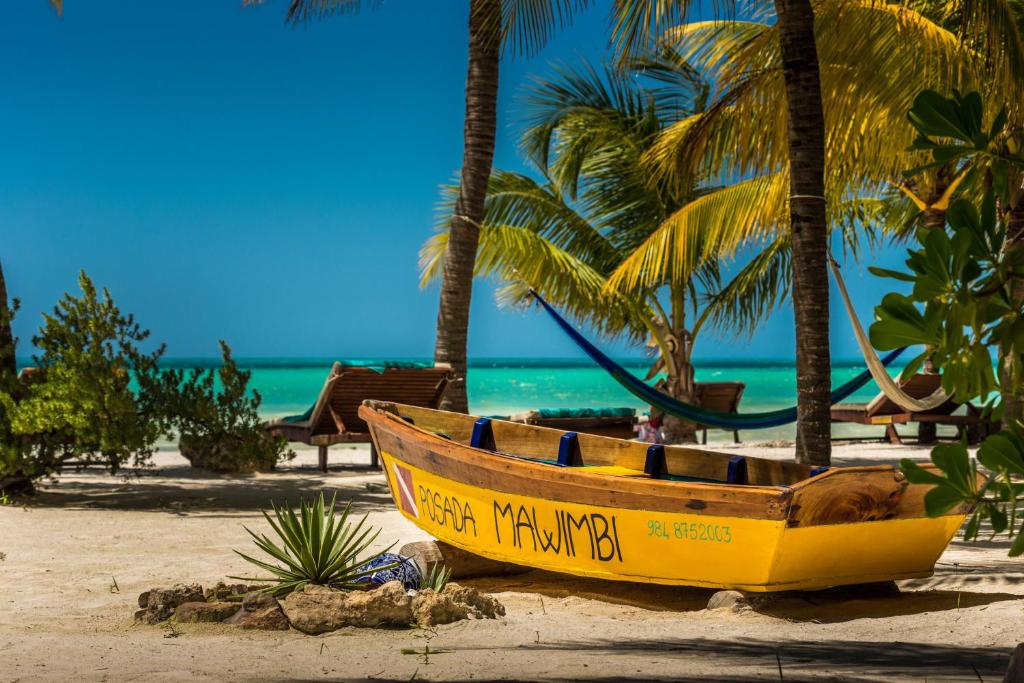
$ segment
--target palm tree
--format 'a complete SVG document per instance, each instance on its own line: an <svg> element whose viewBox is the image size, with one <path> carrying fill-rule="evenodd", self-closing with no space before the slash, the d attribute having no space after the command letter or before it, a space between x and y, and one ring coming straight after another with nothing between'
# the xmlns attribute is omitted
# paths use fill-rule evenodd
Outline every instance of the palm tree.
<svg viewBox="0 0 1024 683"><path fill-rule="evenodd" d="M797 333L796 359L798 399L797 460L809 463L828 463L831 450L830 391L831 374L828 327L828 280L827 269L828 229L824 194L825 124L814 30L815 18L811 0L774 0L782 76L785 84L787 121L786 140L789 153L789 220L792 230L793 300ZM682 22L689 3L685 0L653 0L648 3L617 2L616 40L634 46L646 45L650 38Z"/></svg>
<svg viewBox="0 0 1024 683"><path fill-rule="evenodd" d="M444 260L434 357L436 362L451 364L454 376L446 390L441 408L467 413L468 401L466 386L468 329L474 264L495 143L500 55L503 48L528 55L541 48L554 31L571 22L574 14L587 6L590 0L469 0L469 47L465 102L464 146L458 198L454 205L449 224L450 237ZM289 0L287 22L296 23L360 9L361 0ZM244 0L244 5L261 4L267 0Z"/></svg>
<svg viewBox="0 0 1024 683"><path fill-rule="evenodd" d="M693 264L734 253L741 245L762 244L784 228L793 241L792 276L797 324L798 389L801 402L797 459L820 464L828 461L827 305L827 281L823 280L828 236L806 228L818 221L817 203L836 226L852 227L866 218L898 214L889 203L868 198L913 164L915 157L904 150L914 134L904 116L917 92L933 83L966 85L976 79L975 60L954 34L906 7L854 0L818 2L817 43L821 50L816 78L799 80L792 73L812 59L807 51L794 64L792 37L783 34L793 15L730 22L694 22L665 32L666 40L680 43L682 56L720 89L707 109L667 128L649 157L657 180L684 187L694 179L717 173L729 180L745 178L714 196L681 208L609 280L610 287L624 294L649 284L680 263ZM817 137L801 126L819 115L806 109L796 117L793 103L801 86L820 92L828 162L819 193L801 176L818 162L806 158L805 136ZM730 221L746 223L739 229L726 228ZM738 191L760 185L760 192Z"/></svg>
<svg viewBox="0 0 1024 683"><path fill-rule="evenodd" d="M722 287L717 259L682 265L626 295L610 290L607 279L682 206L699 207L723 193L716 187L692 187L677 193L665 184L650 184L644 160L664 127L703 107L709 87L671 50L639 62L637 72L558 69L554 80L537 80L525 96L526 128L521 143L529 162L544 180L500 170L492 176L477 262L477 275L498 277L506 283L497 296L504 305L529 305L531 286L581 323L590 324L605 335L640 342L650 339L659 356L647 377L665 371L667 393L686 402L694 399L692 353L699 334L708 327L747 332L786 295L790 239L781 235ZM442 229L422 248L421 263L425 283L438 276L448 234ZM674 443L694 439L694 425L668 418L665 423L666 438ZM638 87L635 77L642 73L657 80L659 87ZM723 230L736 229L743 221L723 224Z"/></svg>

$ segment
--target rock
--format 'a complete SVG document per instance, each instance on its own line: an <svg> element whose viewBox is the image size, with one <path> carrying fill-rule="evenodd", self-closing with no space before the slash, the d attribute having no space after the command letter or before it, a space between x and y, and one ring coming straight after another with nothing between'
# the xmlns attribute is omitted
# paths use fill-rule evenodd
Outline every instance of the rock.
<svg viewBox="0 0 1024 683"><path fill-rule="evenodd" d="M242 608L233 616L226 621L245 629L276 630L287 630L289 626L288 620L274 596L258 591L247 593L242 602Z"/></svg>
<svg viewBox="0 0 1024 683"><path fill-rule="evenodd" d="M456 603L450 595L443 593L438 593L429 588L420 590L412 600L412 609L416 623L421 626L433 626L451 623L468 618L468 610L465 604Z"/></svg>
<svg viewBox="0 0 1024 683"><path fill-rule="evenodd" d="M730 609L734 611L739 611L751 609L751 604L746 595L740 591L730 590L716 591L708 601L707 609L711 610L722 609Z"/></svg>
<svg viewBox="0 0 1024 683"><path fill-rule="evenodd" d="M227 584L219 581L216 585L205 590L204 594L206 601L222 601L231 598L243 596L252 591L252 588L244 584Z"/></svg>
<svg viewBox="0 0 1024 683"><path fill-rule="evenodd" d="M397 580L383 584L380 588L370 591L349 593L345 605L347 612L346 625L371 628L390 627L406 627L413 623L412 600L407 594L402 582Z"/></svg>
<svg viewBox="0 0 1024 683"><path fill-rule="evenodd" d="M271 607L277 607L279 602L270 594L260 591L254 591L246 594L242 601L242 607L249 612L253 612Z"/></svg>
<svg viewBox="0 0 1024 683"><path fill-rule="evenodd" d="M307 585L300 591L293 592L280 601L280 606L291 626L307 634L317 634L332 631L347 625L345 606L347 597L345 593L320 586Z"/></svg>
<svg viewBox="0 0 1024 683"><path fill-rule="evenodd" d="M136 619L148 624L155 624L165 620L174 614L175 609L180 605L187 602L203 602L205 599L202 586L198 584L176 584L170 588L166 589L154 588L140 595L138 603L146 609L136 612ZM145 605L143 605L143 597L145 597Z"/></svg>
<svg viewBox="0 0 1024 683"><path fill-rule="evenodd" d="M289 630L289 622L279 605L274 606L253 611L240 610L230 623L233 623L244 629L275 630Z"/></svg>
<svg viewBox="0 0 1024 683"><path fill-rule="evenodd" d="M323 633L347 626L366 627L397 627L408 626L413 622L412 601L399 581L392 581L375 590L345 593L321 586L307 586L300 592L294 592L279 603L290 624L295 628L309 634Z"/></svg>
<svg viewBox="0 0 1024 683"><path fill-rule="evenodd" d="M466 607L468 614L478 619L483 618L493 619L505 615L505 608L496 598L479 592L476 588L468 587L453 583L449 583L442 589L442 594L451 598L455 603Z"/></svg>
<svg viewBox="0 0 1024 683"><path fill-rule="evenodd" d="M174 613L176 621L180 623L212 623L221 622L236 614L241 608L235 603L185 602L178 606Z"/></svg>

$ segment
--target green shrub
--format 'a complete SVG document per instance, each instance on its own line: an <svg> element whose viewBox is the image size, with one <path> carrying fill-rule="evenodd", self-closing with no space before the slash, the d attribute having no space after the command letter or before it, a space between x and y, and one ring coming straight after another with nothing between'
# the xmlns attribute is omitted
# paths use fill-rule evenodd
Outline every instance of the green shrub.
<svg viewBox="0 0 1024 683"><path fill-rule="evenodd" d="M179 435L181 452L194 466L218 472L239 472L270 471L280 460L295 457L284 438L271 436L264 431L258 413L261 397L257 391L248 392L248 383L252 372L240 370L232 357L230 347L221 340L222 366L217 370L194 370L180 377L180 389L173 408L174 418Z"/></svg>
<svg viewBox="0 0 1024 683"><path fill-rule="evenodd" d="M170 430L171 422L165 404L174 387L157 365L165 350L163 345L148 354L138 347L150 336L131 316L123 314L105 288L101 294L83 271L78 278L82 296L65 295L50 314L44 314L44 324L33 341L41 353L34 359L38 370L27 383L12 382L7 378L0 396L9 433L5 435L0 473L0 487L7 489L31 489L31 480L54 473L68 460L105 463L113 473L129 462L137 466L145 465L152 454L156 440Z"/></svg>
<svg viewBox="0 0 1024 683"><path fill-rule="evenodd" d="M901 464L909 482L932 485L924 500L928 515L940 515L963 505L972 513L963 533L968 541L978 537L986 520L994 533L1016 537L1009 549L1010 556L1024 555L1024 421L1018 410L1007 412L1007 402L1017 403L1024 392L1024 294L1019 283L1024 276L1024 238L1012 225L1024 198L1016 195L1024 178L1024 130L1008 127L1005 109L985 126L981 96L976 92L948 98L927 90L916 99L908 118L919 134L912 148L931 152L932 162L907 173L913 175L929 168L950 167L960 179L961 197L948 207L946 229L920 229L917 233L918 249L908 249L905 271L871 270L876 274L913 285L909 294L888 293L876 309L870 335L873 345L882 351L910 345L924 345L924 351L909 363L903 374L915 373L928 358L942 371L942 388L958 402L984 401L986 417L1003 420L1003 431L986 437L972 460L965 443L938 445L930 455L940 474L925 469L906 458ZM992 364L994 355L1008 371L997 374ZM979 462L988 478L978 484Z"/></svg>

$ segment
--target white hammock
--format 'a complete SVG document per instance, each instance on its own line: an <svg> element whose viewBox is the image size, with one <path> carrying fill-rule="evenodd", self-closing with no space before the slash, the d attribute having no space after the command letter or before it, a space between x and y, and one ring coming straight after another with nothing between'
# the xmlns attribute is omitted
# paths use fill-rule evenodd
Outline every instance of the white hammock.
<svg viewBox="0 0 1024 683"><path fill-rule="evenodd" d="M839 289L845 307L853 328L857 342L871 375L887 398L909 412L927 412L945 403L949 398L941 387L931 394L921 399L917 399L904 392L888 373L875 351L858 318L839 269L833 259L829 258L829 264Z"/></svg>

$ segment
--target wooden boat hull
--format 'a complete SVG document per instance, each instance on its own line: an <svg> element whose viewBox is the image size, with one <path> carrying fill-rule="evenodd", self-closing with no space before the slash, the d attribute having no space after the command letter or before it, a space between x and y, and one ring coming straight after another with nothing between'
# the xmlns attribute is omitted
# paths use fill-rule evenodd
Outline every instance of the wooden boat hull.
<svg viewBox="0 0 1024 683"><path fill-rule="evenodd" d="M938 558L964 519L965 510L933 519L924 515L920 487L909 486L892 467L838 468L791 486L747 486L667 481L614 475L614 468L557 468L475 449L404 422L395 416L364 409L395 503L406 518L438 539L487 558L577 575L616 580L759 591L795 590L929 576Z"/></svg>

